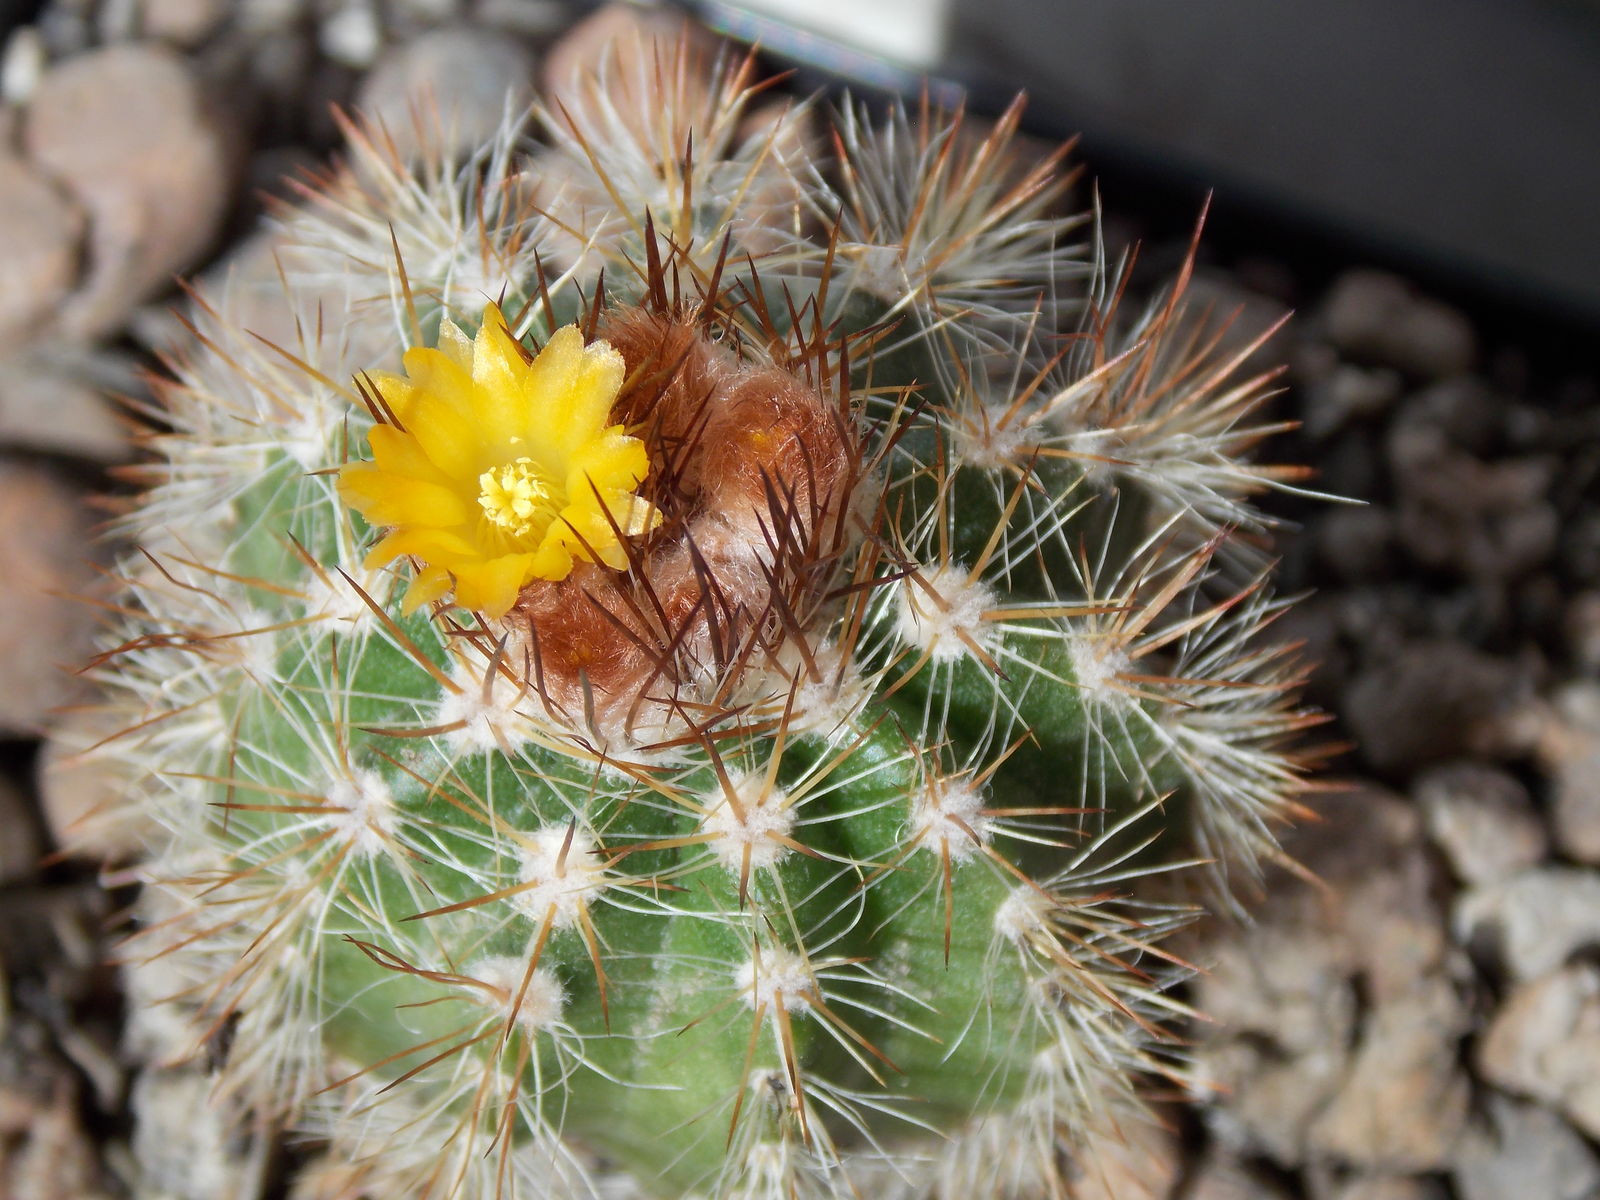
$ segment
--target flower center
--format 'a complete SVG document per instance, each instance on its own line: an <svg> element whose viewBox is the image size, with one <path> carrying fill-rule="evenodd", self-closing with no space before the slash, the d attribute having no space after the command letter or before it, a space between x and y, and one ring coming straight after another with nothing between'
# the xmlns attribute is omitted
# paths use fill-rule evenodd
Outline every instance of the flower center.
<svg viewBox="0 0 1600 1200"><path fill-rule="evenodd" d="M500 467L483 472L478 479L480 491L478 502L491 522L514 537L523 537L539 533L555 518L561 506L555 486L546 473L531 459L524 455Z"/></svg>

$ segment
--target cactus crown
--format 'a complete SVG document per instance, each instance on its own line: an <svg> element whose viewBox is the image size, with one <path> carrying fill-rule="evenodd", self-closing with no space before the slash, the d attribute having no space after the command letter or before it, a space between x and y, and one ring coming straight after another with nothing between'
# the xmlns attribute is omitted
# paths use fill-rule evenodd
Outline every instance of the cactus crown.
<svg viewBox="0 0 1600 1200"><path fill-rule="evenodd" d="M97 664L122 730L104 745L138 767L130 798L152 822L133 980L159 1054L187 1054L229 1024L222 1087L241 1105L321 1133L372 1196L704 1195L965 1194L1059 1192L1063 1145L1135 1111L1144 1080L1183 1077L1166 1025L1180 1010L1160 936L1264 858L1300 787L1293 664L1259 636L1278 609L1233 531L1261 524L1248 498L1275 477L1238 456L1271 427L1251 422L1265 388L1182 303L1183 280L1143 318L1129 320L1080 218L1057 214L1064 184L1057 162L1018 165L1015 109L980 135L957 113L840 111L827 161L811 106L752 111L751 63L698 61L687 41L608 61L601 79L462 163L402 164L355 130L358 163L282 221L280 259L299 344L265 346L233 322L227 297L194 313L198 337L175 371L147 496L124 528L144 549L125 566L125 638Z"/></svg>

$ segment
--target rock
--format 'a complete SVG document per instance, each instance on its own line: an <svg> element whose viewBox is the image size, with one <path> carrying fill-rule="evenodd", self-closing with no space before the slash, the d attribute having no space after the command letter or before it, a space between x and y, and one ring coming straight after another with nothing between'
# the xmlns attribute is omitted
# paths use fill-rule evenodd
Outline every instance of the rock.
<svg viewBox="0 0 1600 1200"><path fill-rule="evenodd" d="M1413 469L1426 467L1443 449L1453 448L1483 459L1500 456L1505 450L1507 399L1478 377L1468 376L1439 381L1409 395L1396 413L1385 436L1386 457L1398 481Z"/></svg>
<svg viewBox="0 0 1600 1200"><path fill-rule="evenodd" d="M74 1091L65 1077L49 1102L32 1107L20 1121L14 1136L0 1139L0 1194L14 1200L108 1200L111 1193L101 1187L99 1159L95 1143L84 1128Z"/></svg>
<svg viewBox="0 0 1600 1200"><path fill-rule="evenodd" d="M1505 1090L1553 1105L1590 1138L1600 1137L1600 970L1591 964L1577 964L1552 972L1512 989L1478 1044L1476 1059L1481 1076Z"/></svg>
<svg viewBox="0 0 1600 1200"><path fill-rule="evenodd" d="M131 454L129 428L106 399L106 387L130 394L138 391L137 379L119 363L105 356L98 362L45 359L38 355L0 359L0 448L70 456L102 464L125 462Z"/></svg>
<svg viewBox="0 0 1600 1200"><path fill-rule="evenodd" d="M1482 653L1461 642L1445 639L1418 640L1405 643L1398 653L1366 666L1346 687L1341 710L1355 736L1361 756L1374 770L1385 775L1403 775L1443 760L1463 756L1489 727L1518 701L1524 689L1515 666Z"/></svg>
<svg viewBox="0 0 1600 1200"><path fill-rule="evenodd" d="M609 3L570 28L549 50L542 69L543 93L549 101L571 102L582 89L582 80L596 72L609 55L629 60L653 54L651 47L658 43L676 44L679 39L687 38L692 48L701 51L704 64L710 65L721 42L702 27L664 9L644 8L631 4Z"/></svg>
<svg viewBox="0 0 1600 1200"><path fill-rule="evenodd" d="M100 0L96 13L97 40L103 44L133 39L138 33L141 0Z"/></svg>
<svg viewBox="0 0 1600 1200"><path fill-rule="evenodd" d="M1166 1200L1179 1176L1179 1150L1176 1137L1149 1118L1133 1116L1092 1132L1084 1137L1088 1151L1074 1163L1075 1172L1066 1192L1067 1200Z"/></svg>
<svg viewBox="0 0 1600 1200"><path fill-rule="evenodd" d="M1458 1200L1502 1200L1516 1196L1537 1197L1541 1200L1591 1200L1600 1193L1600 1158L1572 1127L1545 1107L1517 1102L1491 1091L1482 1105L1486 1120L1470 1128L1457 1153L1452 1172Z"/></svg>
<svg viewBox="0 0 1600 1200"><path fill-rule="evenodd" d="M225 0L142 0L141 31L144 36L160 39L184 47L193 47L204 41L218 27L226 13Z"/></svg>
<svg viewBox="0 0 1600 1200"><path fill-rule="evenodd" d="M372 0L347 0L324 19L318 30L318 45L324 55L339 65L356 70L368 69L376 60L382 46L383 34L381 18Z"/></svg>
<svg viewBox="0 0 1600 1200"><path fill-rule="evenodd" d="M6 776L0 776L0 887L6 887L30 881L36 873L44 850L28 798Z"/></svg>
<svg viewBox="0 0 1600 1200"><path fill-rule="evenodd" d="M1488 884L1508 877L1538 863L1548 851L1548 837L1524 785L1503 770L1479 763L1458 762L1431 769L1415 782L1412 793L1423 813L1428 833L1444 853L1457 877L1467 884Z"/></svg>
<svg viewBox="0 0 1600 1200"><path fill-rule="evenodd" d="M280 33L299 23L305 12L306 0L235 0L234 20L239 27L251 34Z"/></svg>
<svg viewBox="0 0 1600 1200"><path fill-rule="evenodd" d="M37 171L12 155L0 153L0 347L21 342L30 334L45 330L77 278L84 219L78 208Z"/></svg>
<svg viewBox="0 0 1600 1200"><path fill-rule="evenodd" d="M1363 1024L1359 1046L1332 1099L1307 1129L1307 1143L1312 1152L1379 1173L1406 1174L1438 1170L1447 1166L1466 1122L1471 1095L1471 1083L1456 1061L1456 1044L1470 1025L1463 1006L1448 980L1425 978L1414 983L1412 993L1376 1005Z"/></svg>
<svg viewBox="0 0 1600 1200"><path fill-rule="evenodd" d="M1446 1200L1446 1193L1435 1180L1397 1175L1367 1175L1363 1174L1322 1187L1313 1188L1313 1195L1319 1200L1409 1200Z"/></svg>
<svg viewBox="0 0 1600 1200"><path fill-rule="evenodd" d="M156 1195L177 1200L200 1200L212 1197L247 1197L261 1194L269 1155L263 1138L240 1135L237 1115L230 1112L227 1098L216 1096L214 1081L199 1069L184 1067L168 1069L150 1068L140 1073L132 1089L131 1106L136 1119L131 1145L141 1173L141 1195Z"/></svg>
<svg viewBox="0 0 1600 1200"><path fill-rule="evenodd" d="M1282 1188L1248 1169L1235 1159L1212 1149L1192 1172L1187 1185L1179 1194L1182 1200L1288 1200L1288 1195Z"/></svg>
<svg viewBox="0 0 1600 1200"><path fill-rule="evenodd" d="M1267 1155L1283 1167L1298 1167L1314 1157L1330 1157L1383 1173L1431 1170L1444 1163L1465 1119L1469 1086L1455 1063L1454 1045L1468 1026L1465 1010L1450 981L1454 963L1437 901L1438 873L1429 861L1418 811L1399 796L1373 788L1325 798L1319 805L1321 820L1292 832L1284 848L1326 885L1315 891L1298 879L1278 882L1254 927L1212 944L1207 969L1196 978L1195 1006L1211 1018L1196 1049L1197 1073L1207 1089L1229 1100L1206 1115L1230 1149Z"/></svg>
<svg viewBox="0 0 1600 1200"><path fill-rule="evenodd" d="M1397 529L1402 542L1417 561L1431 568L1449 570L1471 578L1511 580L1522 577L1549 560L1555 550L1559 521L1555 508L1546 500L1555 464L1546 458L1511 459L1488 464L1462 452L1446 448L1424 466L1396 475Z"/></svg>
<svg viewBox="0 0 1600 1200"><path fill-rule="evenodd" d="M390 134L402 158L411 159L429 146L451 157L466 155L491 138L508 115L516 115L532 101L534 63L531 55L517 40L482 29L452 28L427 33L385 55L357 92L356 107Z"/></svg>
<svg viewBox="0 0 1600 1200"><path fill-rule="evenodd" d="M472 15L474 22L483 26L502 29L520 36L547 37L562 31L571 20L571 8L560 0L477 0Z"/></svg>
<svg viewBox="0 0 1600 1200"><path fill-rule="evenodd" d="M1600 590L1588 590L1572 596L1567 602L1563 616L1564 634L1575 664L1578 670L1600 675Z"/></svg>
<svg viewBox="0 0 1600 1200"><path fill-rule="evenodd" d="M0 103L11 105L23 105L30 101L42 78L48 61L48 53L39 29L31 25L19 25L11 31L0 54Z"/></svg>
<svg viewBox="0 0 1600 1200"><path fill-rule="evenodd" d="M117 329L136 302L169 283L173 273L190 266L216 235L229 203L231 168L223 138L206 115L212 111L180 56L156 43L119 44L84 54L55 67L46 75L29 110L24 138L30 157L67 187L89 215L88 274L83 286L62 308L64 331L87 339Z"/></svg>
<svg viewBox="0 0 1600 1200"><path fill-rule="evenodd" d="M148 811L128 802L129 770L120 760L119 747L111 739L118 730L117 724L76 713L70 722L51 731L35 759L35 781L43 815L55 849L71 857L104 863L127 862L136 857L156 831Z"/></svg>
<svg viewBox="0 0 1600 1200"><path fill-rule="evenodd" d="M1600 865L1600 682L1585 682L1568 685L1554 697L1554 718L1545 725L1536 747L1540 765L1551 780L1552 803L1551 814L1556 843L1567 856L1584 863Z"/></svg>
<svg viewBox="0 0 1600 1200"><path fill-rule="evenodd" d="M1320 314L1330 340L1348 355L1394 367L1423 378L1440 378L1469 371L1476 357L1476 340L1470 323L1457 310L1417 294L1405 281L1384 272L1358 269L1345 272L1334 284Z"/></svg>
<svg viewBox="0 0 1600 1200"><path fill-rule="evenodd" d="M1600 942L1600 871L1548 865L1530 869L1508 879L1462 892L1455 901L1452 924L1457 940L1493 957L1513 980L1525 981L1537 978L1563 965L1575 952Z"/></svg>
<svg viewBox="0 0 1600 1200"><path fill-rule="evenodd" d="M1340 507L1326 513L1312 523L1311 529L1319 559L1336 579L1342 582L1372 581L1393 577L1394 517L1387 509L1377 505Z"/></svg>
<svg viewBox="0 0 1600 1200"><path fill-rule="evenodd" d="M88 589L92 576L87 562L95 556L95 540L81 495L41 468L0 460L0 607L8 619L0 627L0 730L23 735L38 734L53 709L83 695L86 686L69 672L88 659L97 618L87 603L71 597Z"/></svg>
<svg viewBox="0 0 1600 1200"><path fill-rule="evenodd" d="M1399 374L1390 368L1365 368L1351 363L1336 363L1303 389L1301 396L1301 417L1306 435L1317 440L1323 439L1352 423L1372 419L1385 411L1401 396L1402 384Z"/></svg>

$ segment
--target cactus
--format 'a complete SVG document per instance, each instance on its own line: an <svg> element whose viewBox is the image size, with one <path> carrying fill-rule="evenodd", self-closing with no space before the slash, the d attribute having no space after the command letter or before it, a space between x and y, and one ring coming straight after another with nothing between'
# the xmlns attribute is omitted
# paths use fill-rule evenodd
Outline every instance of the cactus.
<svg viewBox="0 0 1600 1200"><path fill-rule="evenodd" d="M1249 535L1264 524L1250 497L1292 474L1246 463L1267 386L1174 286L1133 318L1088 218L1062 213L1067 179L1056 156L1031 164L1015 149L1017 110L981 131L958 113L767 104L747 59L702 60L686 38L624 55L466 160L400 163L378 130L349 129L355 159L279 220L279 270L296 337L279 345L241 329L230 294L194 303L188 347L171 361L143 498L128 516L116 639L94 666L119 729L92 751L130 765L129 800L150 828L129 982L155 1056L211 1052L231 1104L325 1139L349 1193L386 1197L1060 1195L1085 1131L1134 1118L1152 1081L1184 1082L1175 985L1189 970L1160 940L1207 905L1228 905L1267 858L1304 785L1293 659L1262 634L1278 611Z"/></svg>

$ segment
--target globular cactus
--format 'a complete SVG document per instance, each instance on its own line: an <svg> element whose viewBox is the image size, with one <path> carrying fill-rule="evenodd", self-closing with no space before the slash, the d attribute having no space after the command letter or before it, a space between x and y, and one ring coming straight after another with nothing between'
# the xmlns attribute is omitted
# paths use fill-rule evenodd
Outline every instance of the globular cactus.
<svg viewBox="0 0 1600 1200"><path fill-rule="evenodd" d="M231 1103L325 1139L346 1194L379 1197L1061 1195L1084 1131L1134 1119L1147 1084L1184 1075L1170 988L1188 969L1158 943L1202 904L1232 904L1303 788L1293 662L1263 631L1277 611L1246 535L1263 525L1249 498L1279 476L1240 457L1268 429L1253 416L1267 387L1175 286L1144 315L1127 318L1089 220L1061 213L1065 176L1014 151L1015 111L982 131L952 112L762 107L749 61L702 62L684 40L625 55L465 162L399 163L379 131L351 131L356 160L280 220L278 262L295 337L269 342L236 323L228 294L194 305L190 346L171 363L145 496L129 516L117 643L94 666L120 727L93 752L131 765L129 797L150 825L140 924L125 950L152 1055L211 1052Z"/></svg>

